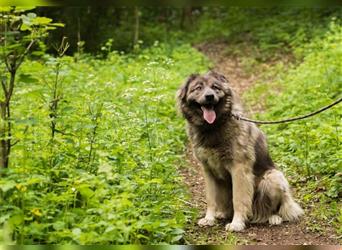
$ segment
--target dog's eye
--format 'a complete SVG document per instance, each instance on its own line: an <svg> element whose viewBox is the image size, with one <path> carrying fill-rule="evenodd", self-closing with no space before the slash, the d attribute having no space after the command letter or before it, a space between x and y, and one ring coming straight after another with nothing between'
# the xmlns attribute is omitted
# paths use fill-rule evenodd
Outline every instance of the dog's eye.
<svg viewBox="0 0 342 250"><path fill-rule="evenodd" d="M196 86L194 90L198 91L202 89L202 87L203 86L199 85L197 87Z"/></svg>
<svg viewBox="0 0 342 250"><path fill-rule="evenodd" d="M215 90L221 90L220 87L216 86L218 85L213 85L212 89L213 88Z"/></svg>

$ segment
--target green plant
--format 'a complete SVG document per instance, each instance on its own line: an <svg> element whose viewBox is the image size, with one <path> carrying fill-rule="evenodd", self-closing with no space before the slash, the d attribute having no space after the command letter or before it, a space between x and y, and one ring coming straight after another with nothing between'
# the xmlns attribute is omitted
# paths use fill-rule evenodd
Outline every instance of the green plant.
<svg viewBox="0 0 342 250"><path fill-rule="evenodd" d="M300 188L305 203L314 200L320 204L314 213L322 213L322 209L331 203L330 210L322 214L332 220L334 225L338 225L340 211L334 205L342 194L341 183L341 146L340 119L342 115L341 108L337 106L320 114L305 120L286 124L262 126L268 136L271 152L280 168L285 170L291 181ZM270 84L261 83L248 94L248 98L255 102L260 102L260 96L267 94L266 104L267 110L257 118L264 120L277 120L287 117L291 117L308 113L330 103L340 97L342 90L342 64L340 59L342 55L342 27L333 20L330 25L330 30L323 38L315 39L311 43L301 45L301 50L305 55L302 62L298 65L282 71L274 69L278 77Z"/></svg>
<svg viewBox="0 0 342 250"><path fill-rule="evenodd" d="M13 120L11 114L11 102L14 91L17 73L25 58L30 52L37 41L47 35L48 31L54 29L62 24L52 23L51 19L38 16L32 12L25 14L26 8L5 7L0 9L1 13L0 16L1 32L0 36L1 52L0 50L2 73L1 79L2 91L0 105L1 120L0 137L1 150L0 159L0 164L2 168L8 168L9 164L9 159L12 147L19 141L12 142L12 134Z"/></svg>
<svg viewBox="0 0 342 250"><path fill-rule="evenodd" d="M176 48L163 44L157 44L151 48L143 50L136 54L122 55L116 52L109 53L106 61L83 55L76 63L71 57L65 56L61 58L63 66L59 72L63 83L63 98L58 105L58 114L55 121L62 133L57 132L51 145L51 132L50 105L51 91L46 82L55 78L55 63L49 63L52 59L48 56L44 57L46 61L28 61L23 64L17 87L26 91L19 91L14 99L15 107L14 117L25 117L13 132L23 137L13 152L13 167L4 172L4 177L0 181L0 223L3 227L5 239L24 244L51 243L104 244L140 244L179 243L183 242L183 226L194 214L182 201L188 199L176 167L180 165L185 136L183 120L176 114L174 97L176 90L187 75L193 72L206 70L208 63L203 56L188 45L184 45ZM29 132L22 136L22 126L29 126Z"/></svg>
<svg viewBox="0 0 342 250"><path fill-rule="evenodd" d="M50 124L51 132L51 139L53 140L57 132L61 132L61 131L57 129L56 119L58 115L58 105L61 100L62 100L63 96L62 92L63 88L62 83L63 79L60 79L60 73L62 66L61 62L63 61L59 58L63 57L69 47L69 45L66 41L66 37L64 37L61 42L59 46L55 48L57 53L58 57L57 59L51 60L49 62L49 66L54 68L54 78L51 83L47 83L51 90L51 95L49 99L49 111L50 111L49 115L51 119L51 126Z"/></svg>
<svg viewBox="0 0 342 250"><path fill-rule="evenodd" d="M1 169L0 190L0 241L9 244L176 244L206 242L208 238L198 237L190 225L199 212L188 207L189 197L177 168L185 167L184 154L185 133L183 119L177 116L175 109L175 93L182 81L191 73L206 71L211 62L188 44L219 38L230 45L226 52L242 58L238 61L252 74L260 63L283 55L294 54L300 59L294 64L266 64L262 75L268 82L253 88L248 97L260 106L260 99L267 98L261 108L268 108L260 119L274 119L306 113L331 102L341 90L341 28L336 10L322 12L318 10L277 9L205 8L194 11L170 9L162 15L157 11L141 7L143 15L139 16L139 35L137 39L142 41L132 54L114 50L132 48L134 19L125 15L133 10L115 10L123 24L114 27L115 20L108 25L96 25L97 17L105 12L112 17L111 9L89 16L104 43L101 56L91 56L86 53L91 45L94 52L102 44L82 36L83 23L80 15L89 9L78 9L78 55L65 55L66 44L64 39L56 57L45 53L47 46L41 40L33 45L34 53L20 64L15 83L15 94L11 98L11 136L16 144L11 153L11 168ZM327 218L337 227L341 221L338 200L341 192L339 167L340 161L340 109L333 109L304 122L263 128L269 137L272 154L280 168L284 169L305 203L319 202L320 206L313 211L313 216L323 220ZM195 31L189 32L179 29L178 15L183 12ZM214 236L212 240L230 243L241 242L230 233L227 238ZM32 23L35 16L26 12L19 12L25 22ZM48 25L45 35L55 26L45 18L37 20ZM26 24L20 34L27 35L31 26ZM155 16L167 19L156 25ZM10 79L10 74L5 70L3 79ZM314 231L322 229L309 224ZM288 17L298 17L298 23ZM94 14L94 9L88 11Z"/></svg>

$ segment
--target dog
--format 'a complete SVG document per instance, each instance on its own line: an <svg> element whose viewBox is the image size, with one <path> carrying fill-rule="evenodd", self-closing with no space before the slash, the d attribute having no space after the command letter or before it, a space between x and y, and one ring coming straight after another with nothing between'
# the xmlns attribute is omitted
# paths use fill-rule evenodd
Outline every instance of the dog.
<svg viewBox="0 0 342 250"><path fill-rule="evenodd" d="M247 222L256 223L263 223L268 222L272 225L278 225L285 221L297 221L303 213L302 209L293 199L288 182L281 171L277 170L268 152L267 144L265 136L255 124L235 119L232 114L243 115L243 110L240 100L231 87L229 82L225 76L214 71L210 71L204 75L192 74L177 92L176 97L179 111L187 121L187 133L190 140L195 158L201 163L205 180L207 208L205 216L198 221L198 226L214 226L216 219L233 219L226 226L226 230L233 231L243 231Z"/></svg>

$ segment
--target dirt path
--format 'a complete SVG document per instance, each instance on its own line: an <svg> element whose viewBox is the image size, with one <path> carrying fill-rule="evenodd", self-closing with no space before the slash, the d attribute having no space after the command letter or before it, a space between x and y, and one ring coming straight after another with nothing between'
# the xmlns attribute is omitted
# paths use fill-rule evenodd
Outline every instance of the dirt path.
<svg viewBox="0 0 342 250"><path fill-rule="evenodd" d="M195 221L188 225L185 237L186 243L191 244L247 244L270 245L334 245L338 244L338 237L334 234L334 230L324 223L315 220L312 215L310 208L303 206L305 210L305 214L304 218L301 222L293 224L285 223L279 226L271 226L267 224L261 225L248 225L246 230L240 233L229 233L224 230L225 222L222 221L215 226L210 228L201 228L197 226ZM254 74L246 74L238 59L225 55L226 45L219 43L213 43L200 45L196 47L214 62L215 69L227 76L237 93L242 94L258 79L258 75ZM182 174L186 184L192 195L192 201L191 206L201 211L198 217L204 216L206 206L205 195L204 180L201 172L201 168L192 155L191 149L187 148L187 160L190 167L182 170ZM320 227L323 228L322 232L313 232L309 230L311 223L321 223ZM257 106L257 111L261 108Z"/></svg>

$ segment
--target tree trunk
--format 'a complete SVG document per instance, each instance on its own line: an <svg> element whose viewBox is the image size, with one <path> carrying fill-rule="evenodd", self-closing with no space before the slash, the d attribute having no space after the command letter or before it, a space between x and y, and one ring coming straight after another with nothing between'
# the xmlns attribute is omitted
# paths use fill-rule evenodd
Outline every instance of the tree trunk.
<svg viewBox="0 0 342 250"><path fill-rule="evenodd" d="M134 34L134 38L133 43L134 47L138 44L139 38L139 27L140 23L139 16L139 11L138 7L134 7L134 11L135 23Z"/></svg>
<svg viewBox="0 0 342 250"><path fill-rule="evenodd" d="M1 121L0 136L1 137L0 144L0 160L1 168L7 168L8 166L8 153L7 135L7 129L6 112L7 114L6 107L6 103L4 102L0 102Z"/></svg>
<svg viewBox="0 0 342 250"><path fill-rule="evenodd" d="M192 25L192 8L191 6L189 7L185 7L182 9L181 20L180 25L181 29L186 29L188 27L188 23L190 25Z"/></svg>
<svg viewBox="0 0 342 250"><path fill-rule="evenodd" d="M82 53L81 52L81 25L80 13L81 9L79 8L77 12L77 46L78 54Z"/></svg>
<svg viewBox="0 0 342 250"><path fill-rule="evenodd" d="M3 83L3 91L5 96L5 100L1 102L0 103L0 113L1 118L0 135L0 160L1 168L8 168L9 164L9 157L11 149L12 144L11 143L11 135L12 137L11 130L11 120L10 103L14 88L15 79L16 73L15 64L14 62L14 67L11 69L10 74L10 80L8 88L7 85Z"/></svg>

